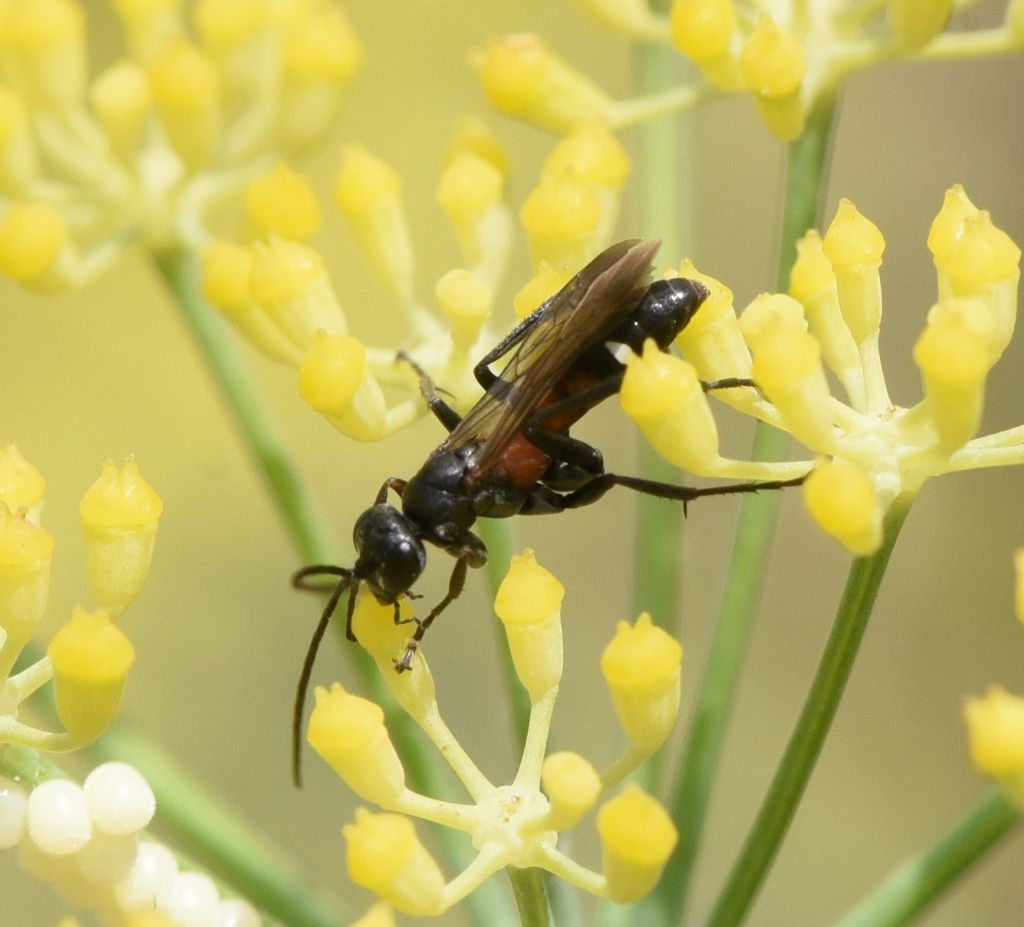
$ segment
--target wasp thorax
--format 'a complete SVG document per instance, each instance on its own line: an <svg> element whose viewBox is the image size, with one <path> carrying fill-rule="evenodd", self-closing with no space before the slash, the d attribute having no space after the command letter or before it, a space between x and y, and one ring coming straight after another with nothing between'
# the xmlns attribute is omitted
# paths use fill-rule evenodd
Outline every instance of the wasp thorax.
<svg viewBox="0 0 1024 927"><path fill-rule="evenodd" d="M392 602L411 588L423 571L426 561L426 553L417 532L409 521L392 505L378 504L365 511L356 522L353 535L358 557L354 570L355 575L367 583L375 596L382 602Z"/></svg>

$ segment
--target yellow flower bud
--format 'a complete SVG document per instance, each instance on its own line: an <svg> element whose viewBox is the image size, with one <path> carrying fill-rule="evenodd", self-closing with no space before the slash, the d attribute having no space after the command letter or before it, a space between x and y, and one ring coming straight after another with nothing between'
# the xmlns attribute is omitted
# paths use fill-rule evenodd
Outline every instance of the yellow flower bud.
<svg viewBox="0 0 1024 927"><path fill-rule="evenodd" d="M636 424L650 444L668 461L692 472L703 475L713 471L719 459L718 433L713 416L694 367L681 359L661 351L651 339L645 343L642 357L631 354L626 358L626 370L619 398L622 409Z"/></svg>
<svg viewBox="0 0 1024 927"><path fill-rule="evenodd" d="M974 436L979 426L983 405L985 380L992 363L988 348L986 335L970 328L955 315L933 315L915 345L913 355L921 372L931 421L937 433L939 449L948 454L955 451Z"/></svg>
<svg viewBox="0 0 1024 927"><path fill-rule="evenodd" d="M953 0L888 0L887 9L887 19L892 30L902 48L907 52L915 51L927 44L944 30L952 14Z"/></svg>
<svg viewBox="0 0 1024 927"><path fill-rule="evenodd" d="M763 338L783 329L806 332L807 324L802 305L796 300L784 294L762 293L757 296L743 311L739 319L740 329L748 345L756 352L758 342Z"/></svg>
<svg viewBox="0 0 1024 927"><path fill-rule="evenodd" d="M444 909L444 877L436 863L416 836L413 824L409 818L395 814L374 814L363 808L357 809L355 822L342 828L347 844L347 868L353 881L369 889L394 908L412 916L435 916Z"/></svg>
<svg viewBox="0 0 1024 927"><path fill-rule="evenodd" d="M597 827L601 840L604 873L607 881L607 896L618 904L639 901L653 890L677 842L678 833L671 819L659 802L634 784L629 784L614 798L604 804L598 812Z"/></svg>
<svg viewBox="0 0 1024 927"><path fill-rule="evenodd" d="M71 621L55 635L47 650L54 667L54 685L58 716L65 729L80 743L90 742L104 732L117 713L127 674L134 660L134 649L125 635L111 622L109 614L101 608L92 614L79 606L72 611Z"/></svg>
<svg viewBox="0 0 1024 927"><path fill-rule="evenodd" d="M412 245L399 194L401 185L398 175L391 167L359 145L348 145L343 153L342 163L335 185L335 200L351 222L364 252L381 279L405 302L411 299L414 264Z"/></svg>
<svg viewBox="0 0 1024 927"><path fill-rule="evenodd" d="M555 266L564 263L572 266L581 266L589 255L602 219L602 209L593 188L581 182L570 174L555 174L545 173L537 187L530 193L519 213L519 218L527 233L535 265L544 259Z"/></svg>
<svg viewBox="0 0 1024 927"><path fill-rule="evenodd" d="M789 293L803 304L810 331L818 339L825 362L844 386L855 408L863 408L865 403L864 375L859 352L840 309L837 283L831 264L824 252L821 235L812 228L797 243L797 258L791 274Z"/></svg>
<svg viewBox="0 0 1024 927"><path fill-rule="evenodd" d="M490 289L479 277L467 270L455 269L443 275L436 284L435 291L439 306L448 318L451 325L453 343L457 349L467 351L476 341L484 324L491 314L493 295Z"/></svg>
<svg viewBox="0 0 1024 927"><path fill-rule="evenodd" d="M69 235L66 222L57 208L49 204L28 202L13 205L0 220L0 273L26 285L49 288L51 280L54 284L59 282L57 278L62 277L60 263L70 255Z"/></svg>
<svg viewBox="0 0 1024 927"><path fill-rule="evenodd" d="M193 21L206 49L221 52L231 50L252 40L267 23L267 12L263 4L249 0L198 0L193 13Z"/></svg>
<svg viewBox="0 0 1024 927"><path fill-rule="evenodd" d="M835 271L840 306L845 320L856 342L860 344L878 334L881 317L881 293L879 272L885 245L884 238L876 226L859 212L850 200L842 198L835 216L823 239L823 248Z"/></svg>
<svg viewBox="0 0 1024 927"><path fill-rule="evenodd" d="M405 789L404 770L385 727L383 710L374 703L346 692L340 684L334 684L329 691L319 686L315 691L315 706L309 720L307 738L313 747L359 797L385 807L392 807Z"/></svg>
<svg viewBox="0 0 1024 927"><path fill-rule="evenodd" d="M180 13L184 0L114 0L113 5L123 22L127 44L135 60L146 63L170 41L178 40L185 32Z"/></svg>
<svg viewBox="0 0 1024 927"><path fill-rule="evenodd" d="M601 669L609 687L620 723L636 746L647 753L652 753L662 745L674 728L679 708L683 651L681 645L663 630L654 625L649 614L644 611L633 625L620 621L614 638L605 649L601 661Z"/></svg>
<svg viewBox="0 0 1024 927"><path fill-rule="evenodd" d="M612 103L611 99L585 76L571 67L547 48L539 37L533 34L508 35L491 43L475 62L488 100L498 109L539 126L558 132L565 132L580 124L607 122Z"/></svg>
<svg viewBox="0 0 1024 927"><path fill-rule="evenodd" d="M141 476L134 458L129 457L120 470L111 459L104 460L102 475L86 492L79 505L86 545L90 585L97 603L117 615L133 602L140 592L147 578L156 537L158 522L163 507L160 499L153 489Z"/></svg>
<svg viewBox="0 0 1024 927"><path fill-rule="evenodd" d="M708 80L723 91L730 92L742 89L744 84L738 61L733 51L737 21L733 0L675 0L670 11L670 24L673 43L679 50L693 61Z"/></svg>
<svg viewBox="0 0 1024 927"><path fill-rule="evenodd" d="M487 162L501 173L503 177L507 176L509 171L508 157L503 147L484 121L475 116L468 116L461 120L451 140L445 162L449 164L462 154L471 154Z"/></svg>
<svg viewBox="0 0 1024 927"><path fill-rule="evenodd" d="M512 558L509 570L499 587L493 607L504 626L517 675L529 694L532 702L536 702L560 682L563 666L563 647L560 609L565 587L551 573L538 564L533 551L527 547L521 555Z"/></svg>
<svg viewBox="0 0 1024 927"><path fill-rule="evenodd" d="M1013 554L1015 577L1014 604L1016 618L1024 625L1024 548L1017 548Z"/></svg>
<svg viewBox="0 0 1024 927"><path fill-rule="evenodd" d="M1009 788L1018 804L1024 802L1024 698L1010 694L1001 688L993 686L983 698L970 698L965 706L964 713L968 729L970 754L973 765L980 774L998 781Z"/></svg>
<svg viewBox="0 0 1024 927"><path fill-rule="evenodd" d="M126 921L126 927L177 927L177 924L162 912L155 909L142 909L129 914Z"/></svg>
<svg viewBox="0 0 1024 927"><path fill-rule="evenodd" d="M762 13L755 29L745 44L739 58L739 65L747 88L752 92L759 116L773 135L784 141L791 141L799 136L804 129L805 115L799 95L802 80L806 72L806 61L803 46L799 40L776 24L767 13Z"/></svg>
<svg viewBox="0 0 1024 927"><path fill-rule="evenodd" d="M28 120L24 102L18 94L4 86L0 86L0 193L13 197L25 195L39 171L38 157Z"/></svg>
<svg viewBox="0 0 1024 927"><path fill-rule="evenodd" d="M4 502L9 510L14 511L23 507L29 510L29 517L37 515L42 503L46 488L45 481L41 474L20 452L15 444L0 446L0 502Z"/></svg>
<svg viewBox="0 0 1024 927"><path fill-rule="evenodd" d="M10 641L23 645L31 638L44 614L48 598L51 560L54 541L49 531L26 520L27 509L11 512L5 503L0 500L0 625L6 632Z"/></svg>
<svg viewBox="0 0 1024 927"><path fill-rule="evenodd" d="M308 82L329 81L340 86L347 83L362 63L363 52L361 44L343 10L334 5L309 8L287 31L284 55L286 73L291 80Z"/></svg>
<svg viewBox="0 0 1024 927"><path fill-rule="evenodd" d="M252 245L253 258L250 272L249 285L252 298L266 313L285 340L300 351L308 351L318 332L323 331L333 335L344 335L347 331L346 318L335 294L320 254L314 249L300 242L287 240L272 233L266 243L257 242Z"/></svg>
<svg viewBox="0 0 1024 927"><path fill-rule="evenodd" d="M687 260L680 265L680 275L703 284L709 293L697 312L676 339L676 343L688 361L694 365L701 379L709 381L730 377L750 378L752 367L750 353L741 332L734 308L732 291L720 281L698 271L691 261Z"/></svg>
<svg viewBox="0 0 1024 927"><path fill-rule="evenodd" d="M941 270L948 279L951 294L961 297L977 296L985 300L994 319L993 348L994 356L998 358L1009 342L1015 327L1021 251L1008 235L993 224L988 211L983 211L965 217L962 224L962 232L942 262Z"/></svg>
<svg viewBox="0 0 1024 927"><path fill-rule="evenodd" d="M734 0L675 0L670 11L670 20L673 42L678 49L698 65L716 59L729 52L737 24Z"/></svg>
<svg viewBox="0 0 1024 927"><path fill-rule="evenodd" d="M626 150L611 131L603 125L584 125L576 128L562 139L550 153L543 166L544 173L558 174L570 172L580 180L600 188L621 189L630 170L630 162Z"/></svg>
<svg viewBox="0 0 1024 927"><path fill-rule="evenodd" d="M418 720L437 713L436 691L432 675L421 651L416 651L411 670L399 674L394 671L395 661L401 659L414 628L411 610L405 601L401 606L401 623L394 622L394 606L378 603L373 595L368 593L359 596L353 618L353 630L359 642L373 657L386 684L397 702L409 714Z"/></svg>
<svg viewBox="0 0 1024 927"><path fill-rule="evenodd" d="M317 231L321 222L320 206L315 192L307 179L293 170L285 162L279 162L273 169L252 181L245 190L244 202L247 216L260 234L275 233L286 239L305 241Z"/></svg>
<svg viewBox="0 0 1024 927"><path fill-rule="evenodd" d="M437 201L453 223L477 222L491 208L501 200L505 176L491 162L473 153L462 151L452 157L441 177L436 194Z"/></svg>
<svg viewBox="0 0 1024 927"><path fill-rule="evenodd" d="M84 13L80 6L71 0L35 0L31 3L19 3L10 13L10 35L21 54L20 61L25 68L33 95L38 95L44 105L58 109L66 109L79 104L84 94L87 67L86 58Z"/></svg>
<svg viewBox="0 0 1024 927"><path fill-rule="evenodd" d="M376 440L384 434L387 423L387 404L383 391L367 364L365 347L357 339L343 335L329 335L321 331L315 337L301 364L299 372L299 393L308 403L344 434L362 441Z"/></svg>
<svg viewBox="0 0 1024 927"><path fill-rule="evenodd" d="M513 306L516 317L520 321L537 309L545 302L563 288L573 275L567 264L557 268L545 261L541 261L536 273L516 294L513 300Z"/></svg>
<svg viewBox="0 0 1024 927"><path fill-rule="evenodd" d="M882 541L882 524L883 512L870 479L862 469L851 463L836 458L819 462L804 483L804 502L809 512L822 529L834 537L856 556L867 556L878 550Z"/></svg>
<svg viewBox="0 0 1024 927"><path fill-rule="evenodd" d="M103 127L114 152L125 161L131 161L139 150L144 140L147 122L153 106L153 95L148 76L138 64L127 60L122 60L108 68L97 77L90 88L90 100L93 111Z"/></svg>
<svg viewBox="0 0 1024 927"><path fill-rule="evenodd" d="M962 236L964 229L963 222L969 216L976 216L978 211L967 195L962 185L956 183L945 192L942 207L930 226L927 243L937 266L944 264L955 246Z"/></svg>
<svg viewBox="0 0 1024 927"><path fill-rule="evenodd" d="M188 169L193 171L205 166L212 160L220 140L221 122L219 82L215 66L207 55L183 39L167 43L150 64L149 77L158 114L169 141Z"/></svg>
<svg viewBox="0 0 1024 927"><path fill-rule="evenodd" d="M566 751L552 754L545 758L541 775L542 787L552 806L545 825L556 831L565 831L571 829L594 806L601 793L601 780L593 766L588 760L576 753Z"/></svg>
<svg viewBox="0 0 1024 927"><path fill-rule="evenodd" d="M783 330L768 336L760 342L754 358L753 375L755 380L782 416L789 431L806 446L818 452L828 452L833 442L833 412L830 391L820 359L820 348L815 338L806 332Z"/></svg>

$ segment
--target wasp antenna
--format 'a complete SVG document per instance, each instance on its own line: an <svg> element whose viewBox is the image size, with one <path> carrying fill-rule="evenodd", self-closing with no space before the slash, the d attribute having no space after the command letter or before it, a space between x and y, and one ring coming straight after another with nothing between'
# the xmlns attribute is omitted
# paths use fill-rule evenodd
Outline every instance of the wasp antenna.
<svg viewBox="0 0 1024 927"><path fill-rule="evenodd" d="M301 788L301 732L307 691L318 649L334 612L342 595L353 583L352 571L333 566L331 573L342 577L336 584L325 606L308 647L297 686L292 719L292 771L293 783L297 788ZM292 581L299 589L298 580L309 574L305 571L299 571ZM306 570L318 570L326 572L323 568L313 567Z"/></svg>

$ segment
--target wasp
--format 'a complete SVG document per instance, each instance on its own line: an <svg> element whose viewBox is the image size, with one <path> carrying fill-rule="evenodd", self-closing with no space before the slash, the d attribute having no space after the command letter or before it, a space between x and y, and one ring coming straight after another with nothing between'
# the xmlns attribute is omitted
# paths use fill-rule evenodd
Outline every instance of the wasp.
<svg viewBox="0 0 1024 927"><path fill-rule="evenodd" d="M462 591L469 568L480 568L487 562L487 547L471 529L477 519L556 513L594 503L615 485L685 504L705 495L775 489L799 483L803 478L697 489L606 472L600 450L569 435L569 428L590 409L620 390L625 370L624 351L640 353L647 338L665 352L709 295L702 283L683 278L652 280L652 260L660 244L631 239L610 246L511 331L473 369L484 394L463 418L449 406L411 359L401 355L418 372L423 399L449 434L410 479L388 478L373 503L356 521L353 534L357 557L354 566L310 565L294 574L293 586L305 589L323 589L314 577L337 577L309 647L299 683L293 718L293 773L298 783L299 744L305 696L317 648L343 595L348 591L346 634L354 642L352 620L357 590L363 585L381 604L393 604L398 622L398 600L409 593L426 566L426 543L441 548L455 559L446 595L415 626L403 656L394 663L398 673L410 669L417 647L434 620ZM753 381L736 378L704 384L705 389L754 386ZM390 490L401 499L401 510L386 501ZM498 375L490 366L508 357Z"/></svg>

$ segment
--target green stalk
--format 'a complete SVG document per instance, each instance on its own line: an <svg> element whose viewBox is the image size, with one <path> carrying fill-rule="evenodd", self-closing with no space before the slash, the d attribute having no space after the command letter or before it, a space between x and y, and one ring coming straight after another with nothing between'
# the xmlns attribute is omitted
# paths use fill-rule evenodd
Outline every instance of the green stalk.
<svg viewBox="0 0 1024 927"><path fill-rule="evenodd" d="M695 704L679 774L672 795L672 815L680 829L680 840L656 892L666 924L682 921L703 832L710 796L754 622L756 607L762 591L771 540L782 499L780 492L744 496L718 618ZM789 147L777 288L785 292L796 251L796 239L820 223L820 194L827 165L828 144L833 118L833 100L822 101L809 115L805 133ZM756 427L751 457L755 460L781 459L787 451L788 435L761 423Z"/></svg>
<svg viewBox="0 0 1024 927"><path fill-rule="evenodd" d="M688 219L692 198L688 161L689 137L679 119L666 118L646 121L636 129L637 180L639 225L644 235L661 239L660 262L676 263L689 251L691 238ZM634 541L633 615L647 610L672 636L678 636L681 617L681 551L683 532L683 506L637 493L637 516ZM681 57L674 49L662 46L640 45L635 56L636 83L639 93L650 94L681 84ZM639 438L639 472L644 478L664 482L679 482L678 470L655 452L643 439ZM660 777L657 755L647 768L652 789ZM668 4L652 3L655 12Z"/></svg>
<svg viewBox="0 0 1024 927"><path fill-rule="evenodd" d="M1002 789L994 789L960 822L932 846L907 860L890 874L870 895L837 923L836 927L901 927L910 923L973 865L983 854L992 849L1021 821L1021 812L1007 797Z"/></svg>
<svg viewBox="0 0 1024 927"><path fill-rule="evenodd" d="M706 927L735 927L743 921L773 861L788 828L819 755L848 679L890 556L912 500L910 496L900 496L887 513L882 547L873 555L854 559L830 635L799 719L751 831L710 916Z"/></svg>
<svg viewBox="0 0 1024 927"><path fill-rule="evenodd" d="M517 905L523 927L550 927L551 922L544 871L536 868L526 869L517 869L509 867L507 871L514 891Z"/></svg>
<svg viewBox="0 0 1024 927"><path fill-rule="evenodd" d="M219 314L201 296L201 272L194 252L186 248L174 248L152 253L154 265L176 301L200 351L235 420L244 443L266 481L271 496L304 562L310 563L337 562L326 521L314 505L296 468L271 422ZM443 794L447 785L431 755L432 748L423 741L411 720L395 706L366 652L346 644L344 649L373 699L386 708L389 730L414 788L426 794ZM204 820L191 815L187 806L202 789L183 772L168 783L168 791L157 791L159 814L175 821L184 850L201 861L239 858L235 847L223 846L217 830L202 826ZM465 901L476 924L495 924L496 912L505 906L496 888L485 886ZM443 828L437 832L447 864L453 869L462 870L471 856L460 835ZM117 739L121 757L134 763L136 754L144 755L157 749L139 731ZM260 858L255 846L248 848L255 860ZM224 879L234 884L231 873L223 873ZM262 872L257 878L268 879L271 874ZM335 622L339 638L343 629ZM244 833L241 825L234 832Z"/></svg>

